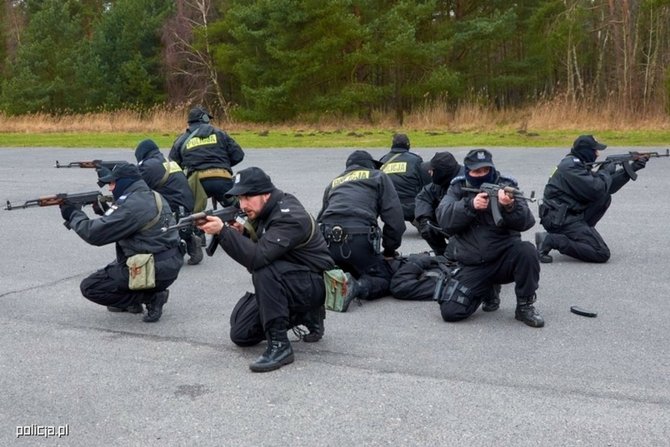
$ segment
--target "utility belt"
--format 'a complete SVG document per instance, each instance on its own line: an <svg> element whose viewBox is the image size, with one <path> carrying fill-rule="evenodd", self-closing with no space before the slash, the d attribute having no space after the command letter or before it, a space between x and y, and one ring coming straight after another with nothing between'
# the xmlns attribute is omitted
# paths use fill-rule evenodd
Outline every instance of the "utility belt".
<svg viewBox="0 0 670 447"><path fill-rule="evenodd" d="M232 175L230 171L224 168L208 168L210 169L198 170L198 176L200 180L216 177L217 178L223 178L232 179ZM196 171L191 171L188 173L190 177L190 175Z"/></svg>
<svg viewBox="0 0 670 447"><path fill-rule="evenodd" d="M373 245L375 252L379 253L381 246L381 230L377 225L363 226L352 226L337 224L322 224L320 227L327 244L330 248L330 244L341 245L346 244L351 237L358 236L366 236L369 242Z"/></svg>

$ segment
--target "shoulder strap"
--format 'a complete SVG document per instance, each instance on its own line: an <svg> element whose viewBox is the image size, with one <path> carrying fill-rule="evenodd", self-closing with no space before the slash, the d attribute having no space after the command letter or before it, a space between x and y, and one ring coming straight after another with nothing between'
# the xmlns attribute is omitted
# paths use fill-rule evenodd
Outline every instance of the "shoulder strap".
<svg viewBox="0 0 670 447"><path fill-rule="evenodd" d="M157 215L153 218L146 224L142 227L140 231L144 231L155 225L160 219L160 217L162 213L162 209L163 205L162 200L160 196L157 192L153 191L154 197L158 211Z"/></svg>
<svg viewBox="0 0 670 447"><path fill-rule="evenodd" d="M384 171L387 165L388 165L396 158L401 155L401 153L397 153L393 156L382 165L379 169L379 170Z"/></svg>
<svg viewBox="0 0 670 447"><path fill-rule="evenodd" d="M185 139L180 148L180 151L182 158L183 159L186 148L187 143L191 140L198 131L199 130L199 126Z"/></svg>
<svg viewBox="0 0 670 447"><path fill-rule="evenodd" d="M315 231L315 223L314 219L311 214L307 214L310 218L310 225L311 229L309 237L306 240L295 247L296 249L305 247L312 239L314 235Z"/></svg>

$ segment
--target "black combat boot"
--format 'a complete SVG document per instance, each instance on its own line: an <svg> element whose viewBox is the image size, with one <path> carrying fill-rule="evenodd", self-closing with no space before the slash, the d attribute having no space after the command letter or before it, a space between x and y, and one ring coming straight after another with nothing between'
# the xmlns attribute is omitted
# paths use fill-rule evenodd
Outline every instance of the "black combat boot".
<svg viewBox="0 0 670 447"><path fill-rule="evenodd" d="M189 260L186 262L190 265L197 265L202 261L203 257L203 253L201 243L201 238L193 233L190 238L186 241L187 245L187 252L189 256Z"/></svg>
<svg viewBox="0 0 670 447"><path fill-rule="evenodd" d="M325 306L321 306L317 309L315 309L305 314L304 319L304 324L310 332L303 336L302 340L309 343L314 342L318 342L323 336L325 332L324 322L326 315Z"/></svg>
<svg viewBox="0 0 670 447"><path fill-rule="evenodd" d="M541 263L553 263L553 258L549 254L551 248L547 241L548 233L546 232L535 232L535 242L539 255L539 259Z"/></svg>
<svg viewBox="0 0 670 447"><path fill-rule="evenodd" d="M280 319L275 319L270 322L266 330L266 334L268 341L266 350L255 362L250 364L251 371L256 372L267 372L275 370L294 361L294 355L292 347L288 339L287 332L287 322Z"/></svg>
<svg viewBox="0 0 670 447"><path fill-rule="evenodd" d="M533 306L536 299L536 295L525 298L517 297L517 305L515 313L515 318L529 326L538 328L544 326L544 321L542 317Z"/></svg>
<svg viewBox="0 0 670 447"><path fill-rule="evenodd" d="M349 272L345 273L347 286L342 309L342 312L346 312L349 306L354 299L358 299L360 304L360 299L366 299L369 294L369 288L360 280L355 279Z"/></svg>
<svg viewBox="0 0 670 447"><path fill-rule="evenodd" d="M500 298L501 284L495 284L492 288L491 295L484 300L482 306L482 310L485 312L492 312L498 310L500 305Z"/></svg>
<svg viewBox="0 0 670 447"><path fill-rule="evenodd" d="M157 322L161 318L162 314L162 310L164 305L168 300L169 293L168 289L160 292L155 293L146 304L146 309L147 311L143 318L143 322Z"/></svg>

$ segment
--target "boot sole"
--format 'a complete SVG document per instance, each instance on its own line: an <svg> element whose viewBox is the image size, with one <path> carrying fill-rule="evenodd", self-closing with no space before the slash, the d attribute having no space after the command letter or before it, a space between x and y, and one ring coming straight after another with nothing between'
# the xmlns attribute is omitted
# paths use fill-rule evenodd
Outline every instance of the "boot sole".
<svg viewBox="0 0 670 447"><path fill-rule="evenodd" d="M249 367L252 372L268 372L273 371L279 369L283 366L290 364L294 362L294 355L293 353L281 361L272 364L268 364L260 366L256 366L252 363Z"/></svg>
<svg viewBox="0 0 670 447"><path fill-rule="evenodd" d="M515 316L515 319L522 322L527 325L531 327L538 328L540 328L544 326L544 322L539 323L535 323L525 319Z"/></svg>

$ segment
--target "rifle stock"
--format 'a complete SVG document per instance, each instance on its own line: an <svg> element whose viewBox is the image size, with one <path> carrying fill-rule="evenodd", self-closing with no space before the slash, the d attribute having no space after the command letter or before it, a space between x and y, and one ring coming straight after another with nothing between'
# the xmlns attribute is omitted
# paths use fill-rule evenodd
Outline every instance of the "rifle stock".
<svg viewBox="0 0 670 447"><path fill-rule="evenodd" d="M94 169L99 167L103 167L107 168L111 170L118 164L124 164L129 162L120 160L114 161L96 160L76 161L70 162L66 164L62 164L57 160L54 167L57 168L75 168L73 167Z"/></svg>
<svg viewBox="0 0 670 447"><path fill-rule="evenodd" d="M75 205L81 206L95 203L99 201L106 202L110 202L114 199L110 196L105 196L99 191L88 191L90 192L76 193L61 193L27 200L20 204L12 204L8 199L6 202L5 210L22 209L33 207L42 207L59 205L66 202Z"/></svg>

